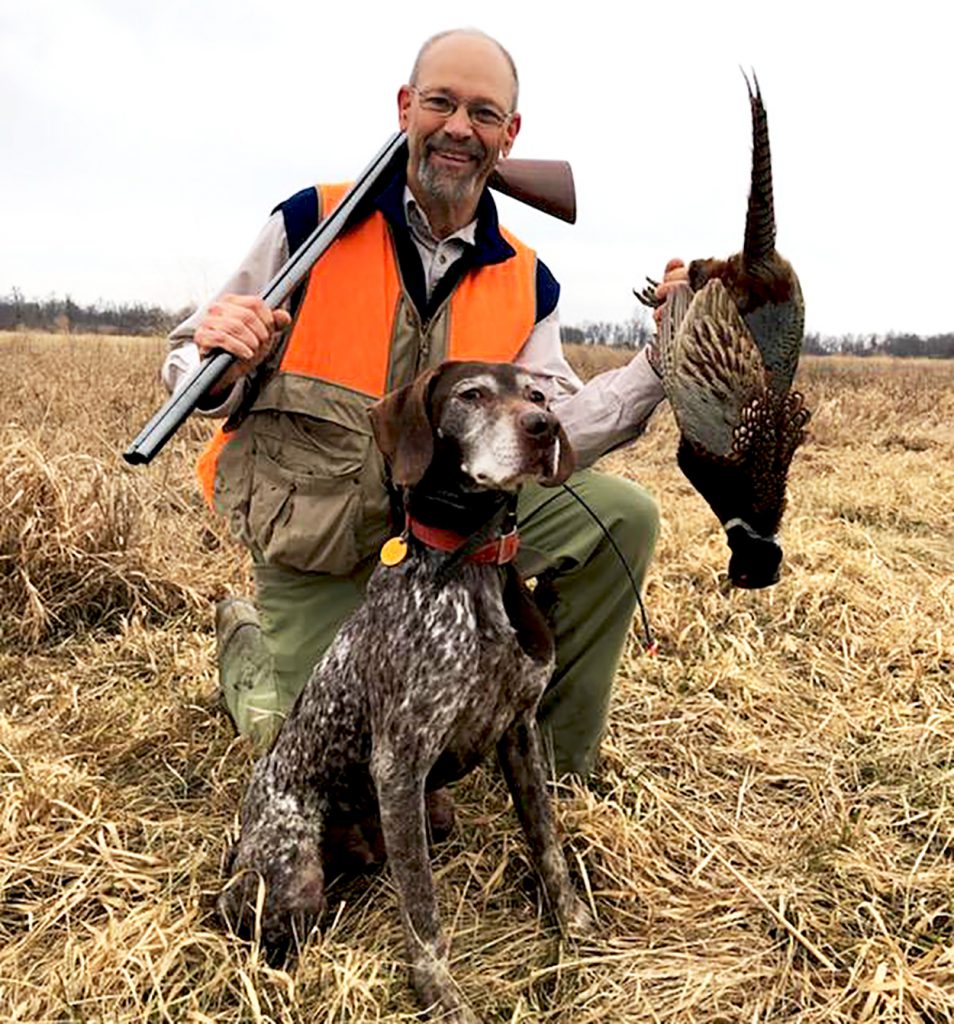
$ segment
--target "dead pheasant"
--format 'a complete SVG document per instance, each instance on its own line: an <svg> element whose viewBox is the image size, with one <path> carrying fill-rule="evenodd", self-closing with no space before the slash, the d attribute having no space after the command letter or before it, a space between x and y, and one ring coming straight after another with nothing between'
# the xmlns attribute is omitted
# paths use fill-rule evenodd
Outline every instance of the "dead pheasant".
<svg viewBox="0 0 954 1024"><path fill-rule="evenodd" d="M783 553L776 536L784 508L787 473L795 449L803 439L809 414L800 394L791 390L804 332L804 304L798 279L791 265L777 253L767 118L755 76L754 87L747 81L753 125L752 172L743 250L727 259L697 259L688 266L688 287L680 287L665 300L657 338L658 362L665 390L681 432L677 459L682 471L724 524L731 552L728 575L734 584L752 589L776 583ZM637 297L648 306L659 306L654 280Z"/></svg>

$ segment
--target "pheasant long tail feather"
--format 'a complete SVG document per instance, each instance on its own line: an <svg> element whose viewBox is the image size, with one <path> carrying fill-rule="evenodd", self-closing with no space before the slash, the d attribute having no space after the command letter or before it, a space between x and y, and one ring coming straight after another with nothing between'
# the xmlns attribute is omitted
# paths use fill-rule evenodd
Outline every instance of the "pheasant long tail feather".
<svg viewBox="0 0 954 1024"><path fill-rule="evenodd" d="M767 117L760 93L757 79L753 72L751 84L746 76L751 108L753 137L751 185L748 204L743 255L745 266L750 269L766 262L774 252L776 235L773 199L771 161Z"/></svg>

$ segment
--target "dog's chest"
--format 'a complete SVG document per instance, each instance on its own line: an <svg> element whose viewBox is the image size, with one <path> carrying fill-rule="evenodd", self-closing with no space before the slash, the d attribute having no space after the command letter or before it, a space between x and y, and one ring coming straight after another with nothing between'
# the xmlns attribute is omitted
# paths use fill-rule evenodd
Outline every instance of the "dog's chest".
<svg viewBox="0 0 954 1024"><path fill-rule="evenodd" d="M375 684L384 690L369 709L372 719L409 720L417 728L442 737L466 759L486 751L517 716L537 705L553 666L534 661L521 649L519 638L503 607L501 576L492 568L468 565L459 566L450 582L438 584L429 564L407 566L403 572L380 568L369 585L368 619L361 627L362 638L378 647L373 660L383 669Z"/></svg>
<svg viewBox="0 0 954 1024"><path fill-rule="evenodd" d="M536 661L524 652L502 602L502 581L496 568L466 564L458 567L447 583L436 579L432 562L412 560L393 568L379 567L370 579L365 603L344 625L305 688L259 774L262 792L277 790L291 779L309 779L315 787L353 805L370 783L355 783L364 778L373 750L383 744L409 768L433 766L429 784L440 785L466 774L494 745L515 720L534 711L552 672L552 662Z"/></svg>

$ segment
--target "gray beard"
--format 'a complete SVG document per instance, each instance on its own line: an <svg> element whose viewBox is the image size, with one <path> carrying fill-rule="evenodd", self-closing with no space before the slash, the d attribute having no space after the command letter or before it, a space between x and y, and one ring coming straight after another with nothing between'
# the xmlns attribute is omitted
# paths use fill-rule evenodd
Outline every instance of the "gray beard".
<svg viewBox="0 0 954 1024"><path fill-rule="evenodd" d="M465 176L454 175L449 173L442 173L430 160L426 159L419 168L418 176L420 183L433 199L448 204L455 204L473 197L476 190L477 178L476 170L472 173Z"/></svg>
<svg viewBox="0 0 954 1024"><path fill-rule="evenodd" d="M468 148L478 162L471 173L464 176L444 171L436 167L431 158L432 152L430 147L426 145L418 170L418 178L423 187L435 201L453 205L472 198L477 190L477 184L483 162L486 158L488 152L474 139L474 146ZM439 136L435 141L439 143L443 141Z"/></svg>

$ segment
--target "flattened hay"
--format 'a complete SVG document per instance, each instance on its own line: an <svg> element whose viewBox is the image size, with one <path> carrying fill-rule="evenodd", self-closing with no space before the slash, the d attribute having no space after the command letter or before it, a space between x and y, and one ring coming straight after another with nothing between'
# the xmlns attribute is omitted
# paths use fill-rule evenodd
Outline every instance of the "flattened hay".
<svg viewBox="0 0 954 1024"><path fill-rule="evenodd" d="M664 409L636 447L605 459L605 468L646 483L661 502L664 526L645 596L661 652L643 655L636 629L625 656L598 775L590 790L565 788L557 805L571 867L600 921L592 941L563 946L548 927L505 787L490 764L456 788L460 827L435 855L435 872L459 982L487 1021L819 1022L954 1021L954 367L948 362L804 359L797 384L814 412L809 438L793 460L784 533L787 561L780 584L752 594L725 588L725 545L707 508L675 467L676 430ZM393 1022L419 1019L406 979L394 895L385 872L333 885L328 924L292 974L267 967L258 948L223 935L213 914L224 846L252 763L246 742L235 739L216 700L210 606L225 592L249 588L247 561L196 496L190 466L207 428L192 422L149 469L129 470L118 454L158 402L159 340L0 336L0 917L0 1020L22 1022Z"/></svg>

